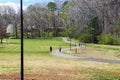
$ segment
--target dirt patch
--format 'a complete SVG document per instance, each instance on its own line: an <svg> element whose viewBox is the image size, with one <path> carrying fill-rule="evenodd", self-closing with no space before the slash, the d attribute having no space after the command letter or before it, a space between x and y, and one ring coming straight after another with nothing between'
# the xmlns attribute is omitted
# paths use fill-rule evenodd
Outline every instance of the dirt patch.
<svg viewBox="0 0 120 80"><path fill-rule="evenodd" d="M40 73L25 73L24 77L25 75L25 80L86 80L90 79L90 75L86 74L85 74L81 71L80 70L68 69L50 69L46 72ZM12 73L10 74L1 74L0 76L0 80L20 80L20 74L18 73Z"/></svg>
<svg viewBox="0 0 120 80"><path fill-rule="evenodd" d="M9 74L0 74L0 80L20 80L20 74L18 73L13 73Z"/></svg>
<svg viewBox="0 0 120 80"><path fill-rule="evenodd" d="M33 73L25 73L24 78L25 76L25 80L94 80L94 79L91 74L98 74L106 76L104 75L109 74L118 76L120 76L120 72L113 71L107 70L98 69L92 68L88 67L90 68L83 68L82 70L72 69L57 69L59 68L56 69L48 68L48 70L46 70L46 72L41 71L43 72ZM12 73L10 74L1 74L0 76L0 80L20 80L20 74L18 73Z"/></svg>

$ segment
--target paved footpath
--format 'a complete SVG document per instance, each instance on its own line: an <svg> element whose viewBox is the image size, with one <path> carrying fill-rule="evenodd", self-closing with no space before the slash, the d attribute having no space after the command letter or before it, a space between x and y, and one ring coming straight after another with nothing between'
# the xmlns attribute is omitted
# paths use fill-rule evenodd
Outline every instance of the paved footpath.
<svg viewBox="0 0 120 80"><path fill-rule="evenodd" d="M62 57L67 58L71 58L81 60L93 61L98 62L111 63L115 63L120 64L120 60L114 60L104 59L90 58L86 57L74 56L69 54L65 54L62 52L58 52L60 51L56 50L52 52L51 51L51 55ZM64 42L69 43L69 40L68 42L66 38L62 38ZM62 49L62 51L69 50L67 47L66 49ZM76 44L77 46L79 45L73 42L70 43L72 44Z"/></svg>

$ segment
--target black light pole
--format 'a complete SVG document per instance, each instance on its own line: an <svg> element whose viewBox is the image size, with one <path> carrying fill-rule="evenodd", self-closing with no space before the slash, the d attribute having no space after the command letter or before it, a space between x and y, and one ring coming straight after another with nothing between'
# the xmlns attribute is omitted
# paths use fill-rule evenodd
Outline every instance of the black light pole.
<svg viewBox="0 0 120 80"><path fill-rule="evenodd" d="M70 51L71 49L71 32L69 33L70 43Z"/></svg>
<svg viewBox="0 0 120 80"><path fill-rule="evenodd" d="M20 4L21 16L21 73L20 71L21 75L21 80L24 80L24 54L23 41L23 3L22 5L23 1L21 0L20 0Z"/></svg>

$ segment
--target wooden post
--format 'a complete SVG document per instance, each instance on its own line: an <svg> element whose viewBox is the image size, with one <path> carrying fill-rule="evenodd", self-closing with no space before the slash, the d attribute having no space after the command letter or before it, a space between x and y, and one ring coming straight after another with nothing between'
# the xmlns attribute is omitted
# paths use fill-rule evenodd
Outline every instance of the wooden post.
<svg viewBox="0 0 120 80"><path fill-rule="evenodd" d="M77 48L75 48L75 52L77 55Z"/></svg>

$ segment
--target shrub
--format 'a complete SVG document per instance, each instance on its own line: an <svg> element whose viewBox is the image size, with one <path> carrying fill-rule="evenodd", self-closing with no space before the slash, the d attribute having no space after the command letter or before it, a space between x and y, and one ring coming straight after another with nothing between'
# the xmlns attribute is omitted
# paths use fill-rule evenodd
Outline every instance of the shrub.
<svg viewBox="0 0 120 80"><path fill-rule="evenodd" d="M52 37L53 37L53 32L44 32L44 36L45 38Z"/></svg>
<svg viewBox="0 0 120 80"><path fill-rule="evenodd" d="M112 45L116 45L120 44L119 42L120 42L118 38L112 35L108 34L101 36L100 40L99 41L100 44L107 44Z"/></svg>
<svg viewBox="0 0 120 80"><path fill-rule="evenodd" d="M81 35L79 39L81 42L90 43L91 41L91 35L86 33L82 35Z"/></svg>
<svg viewBox="0 0 120 80"><path fill-rule="evenodd" d="M64 31L63 32L59 32L59 35L64 37L69 36L68 33L69 32Z"/></svg>

